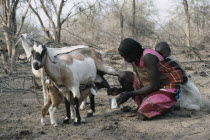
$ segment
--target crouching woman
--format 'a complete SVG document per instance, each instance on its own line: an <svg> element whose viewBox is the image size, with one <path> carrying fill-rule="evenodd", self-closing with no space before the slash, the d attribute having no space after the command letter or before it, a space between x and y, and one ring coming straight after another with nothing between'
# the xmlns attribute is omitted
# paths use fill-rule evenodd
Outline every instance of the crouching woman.
<svg viewBox="0 0 210 140"><path fill-rule="evenodd" d="M162 56L152 49L143 49L140 43L130 38L125 38L121 43L118 49L119 53L124 59L126 61L132 64L136 75L133 76L133 83L134 91L126 91L121 93L117 98L118 104L122 104L127 101L130 97L134 98L139 108L137 112L140 117L152 118L165 112L169 109L176 103L180 93L180 84L185 83L187 80L186 76L182 69L175 63L171 62L165 62Z"/></svg>

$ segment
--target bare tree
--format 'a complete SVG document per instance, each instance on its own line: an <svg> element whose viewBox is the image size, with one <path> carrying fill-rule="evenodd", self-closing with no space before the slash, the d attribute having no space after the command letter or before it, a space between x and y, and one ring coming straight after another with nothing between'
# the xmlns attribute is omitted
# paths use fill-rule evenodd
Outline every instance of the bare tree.
<svg viewBox="0 0 210 140"><path fill-rule="evenodd" d="M62 15L64 6L67 4L67 0L60 0L60 4L56 4L55 0L49 0L43 1L45 0L39 0L40 7L48 19L48 20L50 24L48 28L47 25L44 24L43 20L40 15L41 15L39 11L37 10L39 7L37 3L38 3L38 2L34 0L35 6L36 4L35 8L31 3L30 6L30 7L33 12L38 19L42 29L46 35L47 35L48 39L53 40L57 43L60 43L61 41L61 37L62 27L66 21L73 16L74 16L79 13L84 11L87 9L80 9L80 7L77 8L80 10L80 11L76 13L73 13L73 9L77 7L80 3L81 2L75 3L73 5L68 11L65 15L66 16ZM48 9L46 5L47 2L52 8L50 9ZM56 18L53 18L54 17Z"/></svg>
<svg viewBox="0 0 210 140"><path fill-rule="evenodd" d="M3 36L5 41L6 47L2 53L2 56L4 56L4 59L2 60L4 64L9 64L9 66L12 73L16 68L15 61L16 49L14 44L15 44L16 39L19 35L22 29L25 19L26 15L28 11L28 7L24 13L23 11L22 20L19 27L17 25L17 21L16 16L18 4L21 2L18 0L1 0L0 3L1 10L2 10L0 14L0 27L3 32Z"/></svg>
<svg viewBox="0 0 210 140"><path fill-rule="evenodd" d="M115 7L117 11L116 12L119 17L120 28L121 40L125 39L124 38L124 23L125 19L124 12L125 0L121 1L123 3L121 4L117 1L116 3L114 0L111 2L113 2Z"/></svg>
<svg viewBox="0 0 210 140"><path fill-rule="evenodd" d="M187 46L186 52L189 53L191 45L190 38L190 17L188 4L187 0L183 0L183 3L185 12L186 26L186 48Z"/></svg>

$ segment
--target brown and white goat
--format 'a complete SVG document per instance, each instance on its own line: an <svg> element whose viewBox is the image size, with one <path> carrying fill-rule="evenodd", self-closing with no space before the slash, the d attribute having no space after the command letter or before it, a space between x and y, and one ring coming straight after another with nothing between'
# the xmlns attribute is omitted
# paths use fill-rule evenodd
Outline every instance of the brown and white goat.
<svg viewBox="0 0 210 140"><path fill-rule="evenodd" d="M37 45L36 42L33 48L32 54L33 56L33 65L34 69L38 70L43 67L44 68L47 75L54 82L56 86L59 90L66 98L70 103L71 99L71 92L73 95L73 101L75 112L75 116L74 124L77 125L81 123L81 119L79 111L79 99L81 95L79 88L81 84L87 85L92 84L96 81L97 81L97 71L100 71L106 74L118 75L116 71L111 67L110 67L103 62L101 57L99 53L98 53L94 50L89 48L79 49L74 51L70 53L60 54L55 57L53 55L44 45ZM50 114L50 115L54 115L55 109L57 108L53 107L49 110ZM53 126L56 122L52 121Z"/></svg>
<svg viewBox="0 0 210 140"><path fill-rule="evenodd" d="M34 42L36 42L35 40L31 38L26 34L22 34L18 40L16 44L17 46L20 41L22 44L22 46L26 54L27 60L30 61L31 61L32 71L32 72L34 75L36 77L41 79L42 86L43 90L43 94L44 104L46 104L47 100L47 95L46 90L45 81L47 78L43 69L35 70L32 65L33 61L34 60L30 60L33 59L32 54L33 46ZM61 53L68 53L76 49L81 48L88 48L88 46L82 45L79 45L75 46L68 47L56 48L47 48L54 54L52 55L57 55Z"/></svg>
<svg viewBox="0 0 210 140"><path fill-rule="evenodd" d="M48 79L47 81L46 79L47 94L48 98L47 99L47 103L42 107L41 112L41 124L44 125L45 125L44 118L49 108L49 112L53 112L53 108L57 108L64 98L63 94L59 91L53 83L53 82ZM87 97L88 95L91 98L95 96L93 95L95 91L94 92L93 86L89 85L90 86L86 86L85 88L80 90L81 94L80 98L79 99L79 105L81 105L81 104ZM55 115L51 113L50 115L50 119L51 123L52 124L56 127L57 126L57 122L54 116ZM88 113L89 115L96 111L95 110L94 100L89 103L91 104L90 107L91 107ZM81 121L83 122L85 121L81 116ZM70 117L70 114L66 116ZM70 110L66 111L69 112L69 111Z"/></svg>

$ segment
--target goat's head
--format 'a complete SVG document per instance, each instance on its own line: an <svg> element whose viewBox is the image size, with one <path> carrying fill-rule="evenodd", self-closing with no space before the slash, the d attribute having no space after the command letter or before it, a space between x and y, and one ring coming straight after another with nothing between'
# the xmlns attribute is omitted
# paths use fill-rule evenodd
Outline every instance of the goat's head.
<svg viewBox="0 0 210 140"><path fill-rule="evenodd" d="M15 46L18 46L19 43L22 43L22 46L26 54L28 61L31 55L31 52L33 44L33 42L34 42L32 38L30 38L27 34L23 34L21 35L20 36L18 40L19 41L17 41Z"/></svg>
<svg viewBox="0 0 210 140"><path fill-rule="evenodd" d="M33 66L35 70L38 70L43 66L45 58L46 58L46 54L47 48L43 45L39 45L36 43L35 42L33 48L32 52L33 62Z"/></svg>

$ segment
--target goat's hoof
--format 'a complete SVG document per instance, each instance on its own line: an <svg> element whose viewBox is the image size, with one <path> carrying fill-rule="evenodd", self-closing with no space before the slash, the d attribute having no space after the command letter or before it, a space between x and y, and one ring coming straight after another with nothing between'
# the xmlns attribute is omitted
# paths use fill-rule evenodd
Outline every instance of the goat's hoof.
<svg viewBox="0 0 210 140"><path fill-rule="evenodd" d="M70 124L70 119L67 119L63 120L63 123L66 124Z"/></svg>
<svg viewBox="0 0 210 140"><path fill-rule="evenodd" d="M78 126L82 123L79 121L78 122L74 122L74 126Z"/></svg>
<svg viewBox="0 0 210 140"><path fill-rule="evenodd" d="M89 118L93 116L93 113L87 113L87 116L85 117Z"/></svg>

